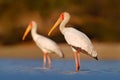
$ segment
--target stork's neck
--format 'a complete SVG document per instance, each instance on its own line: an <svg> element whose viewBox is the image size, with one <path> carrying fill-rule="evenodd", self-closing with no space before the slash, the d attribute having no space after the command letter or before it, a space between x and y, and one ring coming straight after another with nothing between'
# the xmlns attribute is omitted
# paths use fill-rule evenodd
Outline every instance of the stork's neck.
<svg viewBox="0 0 120 80"><path fill-rule="evenodd" d="M59 27L62 34L64 34L65 27L69 20L68 18L67 20L63 20L60 25L60 27Z"/></svg>
<svg viewBox="0 0 120 80"><path fill-rule="evenodd" d="M37 25L35 25L32 27L31 34L34 40L35 36L39 35L37 33Z"/></svg>

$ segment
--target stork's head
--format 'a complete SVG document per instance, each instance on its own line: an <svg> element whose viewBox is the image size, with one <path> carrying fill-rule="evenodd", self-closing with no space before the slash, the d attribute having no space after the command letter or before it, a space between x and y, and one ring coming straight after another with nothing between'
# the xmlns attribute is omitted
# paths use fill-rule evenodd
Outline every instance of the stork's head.
<svg viewBox="0 0 120 80"><path fill-rule="evenodd" d="M28 26L22 38L23 41L27 35L35 24L35 21L31 21Z"/></svg>
<svg viewBox="0 0 120 80"><path fill-rule="evenodd" d="M64 20L65 21L69 21L70 17L70 14L68 12L64 12L61 14L62 22Z"/></svg>
<svg viewBox="0 0 120 80"><path fill-rule="evenodd" d="M67 12L63 12L58 19L54 25L51 29L48 34L49 37L50 35L55 28L63 21L67 23L68 22L70 18L70 14Z"/></svg>

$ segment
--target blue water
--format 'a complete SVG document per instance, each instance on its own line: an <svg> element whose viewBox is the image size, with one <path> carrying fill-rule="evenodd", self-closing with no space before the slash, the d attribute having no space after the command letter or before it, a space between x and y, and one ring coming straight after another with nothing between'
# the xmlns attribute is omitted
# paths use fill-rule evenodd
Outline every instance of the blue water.
<svg viewBox="0 0 120 80"><path fill-rule="evenodd" d="M0 80L120 80L120 61L114 61L106 60L101 61L87 60L82 60L81 63L80 71L77 73L73 71L75 71L75 67L74 62L73 60L53 60L52 64L52 68L50 69L42 69L42 60L33 60L11 59L0 59Z"/></svg>

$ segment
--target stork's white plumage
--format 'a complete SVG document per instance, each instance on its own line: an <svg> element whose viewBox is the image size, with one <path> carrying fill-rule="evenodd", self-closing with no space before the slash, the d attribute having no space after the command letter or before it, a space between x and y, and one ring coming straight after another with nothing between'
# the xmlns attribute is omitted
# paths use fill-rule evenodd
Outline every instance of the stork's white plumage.
<svg viewBox="0 0 120 80"><path fill-rule="evenodd" d="M80 64L80 52L87 54L92 57L98 60L97 55L97 53L94 48L89 38L83 33L79 31L78 30L71 27L69 27L65 28L65 26L68 22L70 18L70 14L66 12L63 12L60 16L58 20L57 21L48 34L49 36L53 30L60 24L60 28L59 26L61 32L64 36L65 39L70 46L71 46L74 53L74 56L76 64L76 72L80 71L79 70Z"/></svg>
<svg viewBox="0 0 120 80"><path fill-rule="evenodd" d="M78 51L73 49L75 48L77 48L75 49L80 48L82 53L83 50L83 53L88 52L86 53L92 57L96 57L97 55L96 51L95 51L93 46L91 42L87 36L83 33L73 28L66 28L64 32L64 36L68 44L72 46L74 48L71 48L75 51L73 52ZM71 36L73 37L70 37Z"/></svg>
<svg viewBox="0 0 120 80"><path fill-rule="evenodd" d="M24 34L22 39L24 40L30 30L31 30L31 34L34 41L38 47L42 50L44 54L43 61L43 66L45 69L46 65L46 59L48 59L48 64L50 68L51 64L51 59L48 53L55 53L59 55L60 57L64 57L63 53L62 52L56 43L52 40L41 35L37 34L37 25L35 21L31 21L29 25Z"/></svg>

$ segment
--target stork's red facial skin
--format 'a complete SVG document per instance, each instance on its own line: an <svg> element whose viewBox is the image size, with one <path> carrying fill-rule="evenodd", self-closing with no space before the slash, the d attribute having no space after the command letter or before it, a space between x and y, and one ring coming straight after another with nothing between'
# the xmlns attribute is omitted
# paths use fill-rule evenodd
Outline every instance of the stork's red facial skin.
<svg viewBox="0 0 120 80"><path fill-rule="evenodd" d="M64 13L62 13L61 16L62 20L64 20Z"/></svg>
<svg viewBox="0 0 120 80"><path fill-rule="evenodd" d="M32 20L29 24L32 28Z"/></svg>

